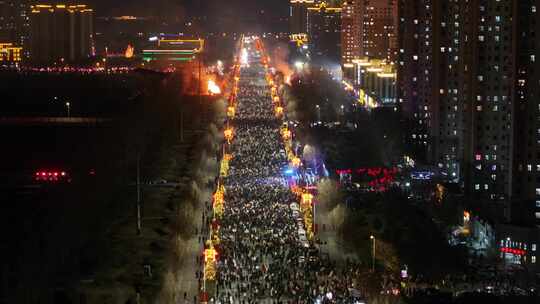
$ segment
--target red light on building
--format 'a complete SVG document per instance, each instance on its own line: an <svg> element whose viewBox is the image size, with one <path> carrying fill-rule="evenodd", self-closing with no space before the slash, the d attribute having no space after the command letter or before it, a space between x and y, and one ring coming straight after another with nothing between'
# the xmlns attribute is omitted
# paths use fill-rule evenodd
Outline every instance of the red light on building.
<svg viewBox="0 0 540 304"><path fill-rule="evenodd" d="M68 175L66 171L51 171L45 170L47 171L41 171L41 170L35 172L35 180L37 181L50 182L55 182L63 180L67 180Z"/></svg>
<svg viewBox="0 0 540 304"><path fill-rule="evenodd" d="M520 256L526 255L526 251L525 250L509 248L507 247L503 247L499 250L504 253L509 253L517 255L522 255Z"/></svg>

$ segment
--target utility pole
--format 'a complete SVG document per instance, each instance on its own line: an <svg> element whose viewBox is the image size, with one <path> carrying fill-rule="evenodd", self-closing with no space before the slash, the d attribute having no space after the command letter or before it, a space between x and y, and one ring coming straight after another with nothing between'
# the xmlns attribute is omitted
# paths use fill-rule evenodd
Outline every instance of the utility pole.
<svg viewBox="0 0 540 304"><path fill-rule="evenodd" d="M371 234L370 238L372 241L372 272L375 272L375 263L376 245L376 238L372 235Z"/></svg>
<svg viewBox="0 0 540 304"><path fill-rule="evenodd" d="M137 187L137 235L141 235L142 229L141 208L141 197L140 176L140 152L137 152L137 183L136 181Z"/></svg>

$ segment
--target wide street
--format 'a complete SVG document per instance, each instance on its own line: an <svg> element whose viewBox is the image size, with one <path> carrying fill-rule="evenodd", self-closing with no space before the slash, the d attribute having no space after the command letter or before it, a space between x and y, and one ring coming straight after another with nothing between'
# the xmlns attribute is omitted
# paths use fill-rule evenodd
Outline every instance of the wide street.
<svg viewBox="0 0 540 304"><path fill-rule="evenodd" d="M266 56L260 40L248 41L240 55L242 64L235 107L235 117L228 123L234 134L225 147L227 153L232 156L228 173L220 182L224 187L223 211L221 215L214 201L214 214L219 224L218 242L214 242L218 254L217 273L214 296L218 303L284 303L291 301L298 303L312 303L318 300L325 303L354 303L353 294L359 296L345 271L338 276L330 261L321 258L314 244L310 224L306 225L303 207L299 207L301 194L291 192L288 176L295 168L290 161L291 153L284 143L282 136L282 118L280 106L272 97L275 93L272 77L265 61Z"/></svg>

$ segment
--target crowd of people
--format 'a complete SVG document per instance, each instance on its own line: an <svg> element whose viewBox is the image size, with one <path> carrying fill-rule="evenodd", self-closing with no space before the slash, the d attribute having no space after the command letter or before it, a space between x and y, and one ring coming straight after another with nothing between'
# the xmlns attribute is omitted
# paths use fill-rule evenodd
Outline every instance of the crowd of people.
<svg viewBox="0 0 540 304"><path fill-rule="evenodd" d="M215 298L216 303L355 303L355 299L358 295L354 287L354 283L336 273L334 265L327 259L321 257L314 246L306 246L300 241L299 234L303 224L302 218L293 210L299 199L291 192L284 174L288 163L279 131L282 121L275 117L270 94L270 89L265 80L265 68L259 63L260 55L256 50L251 49L251 65L241 69L235 120L231 122L235 136L228 149L233 156L228 176L222 180L225 187L225 209L221 220L219 233L220 241L218 248L219 256Z"/></svg>

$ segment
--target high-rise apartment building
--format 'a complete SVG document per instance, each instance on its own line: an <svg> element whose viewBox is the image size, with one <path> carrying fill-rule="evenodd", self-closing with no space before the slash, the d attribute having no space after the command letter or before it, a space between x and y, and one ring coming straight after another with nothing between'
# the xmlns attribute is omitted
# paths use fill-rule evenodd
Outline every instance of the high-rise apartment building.
<svg viewBox="0 0 540 304"><path fill-rule="evenodd" d="M10 43L0 43L0 65L7 64L13 64L20 63L22 60L22 47L17 47Z"/></svg>
<svg viewBox="0 0 540 304"><path fill-rule="evenodd" d="M19 47L27 47L29 27L28 7L26 1L22 0L17 1L7 0L0 0L0 43L11 43Z"/></svg>
<svg viewBox="0 0 540 304"><path fill-rule="evenodd" d="M316 0L290 0L290 32L291 36L298 35L307 35L308 31L308 8L314 6Z"/></svg>
<svg viewBox="0 0 540 304"><path fill-rule="evenodd" d="M36 64L42 65L63 62L71 62L83 60L91 56L93 52L93 10L84 5L33 5L31 12L31 61Z"/></svg>
<svg viewBox="0 0 540 304"><path fill-rule="evenodd" d="M522 220L526 222L533 221L536 225L540 225L540 76L540 40L539 36L540 30L540 24L537 20L540 16L540 0L519 0L515 9L518 14L515 31L517 38L516 47L516 76L515 97L516 102L515 111L514 140L515 146L513 150L514 165L513 170L513 199L515 203L512 209L512 217L518 216L519 212L523 214Z"/></svg>
<svg viewBox="0 0 540 304"><path fill-rule="evenodd" d="M367 56L373 58L381 59L385 58L393 60L397 46L397 3L393 0L354 0L355 10L355 25L357 33L360 37L359 52L361 56Z"/></svg>
<svg viewBox="0 0 540 304"><path fill-rule="evenodd" d="M398 21L397 17L398 13L398 7L396 0L350 0L343 3L342 16L342 45L343 49L342 60L345 76L350 75L351 63L353 59L359 59L367 57L377 59L386 59L389 61L395 61L397 54Z"/></svg>
<svg viewBox="0 0 540 304"><path fill-rule="evenodd" d="M350 1L344 1L342 5L341 22L341 47L342 45L341 53L341 62L345 69L352 69L352 61L360 57L359 48L359 34L355 30L355 7L353 1L349 0Z"/></svg>
<svg viewBox="0 0 540 304"><path fill-rule="evenodd" d="M308 27L309 47L312 60L320 63L329 62L339 63L341 55L341 7L335 7L329 6L326 2L322 2L314 6L308 8Z"/></svg>
<svg viewBox="0 0 540 304"><path fill-rule="evenodd" d="M423 152L427 161L439 167L448 178L462 184L466 192L476 199L490 201L501 206L500 210L508 216L510 202L516 197L519 185L531 195L540 197L540 181L534 175L540 160L535 145L540 143L540 132L536 126L540 115L538 105L538 80L535 75L537 40L533 38L539 27L535 24L537 0L516 1L510 0L489 1L485 0L466 0L444 1L427 0L413 1L401 0L399 4L399 16L400 43L398 65L398 96L405 112L416 121L416 127L410 135L418 150Z"/></svg>

